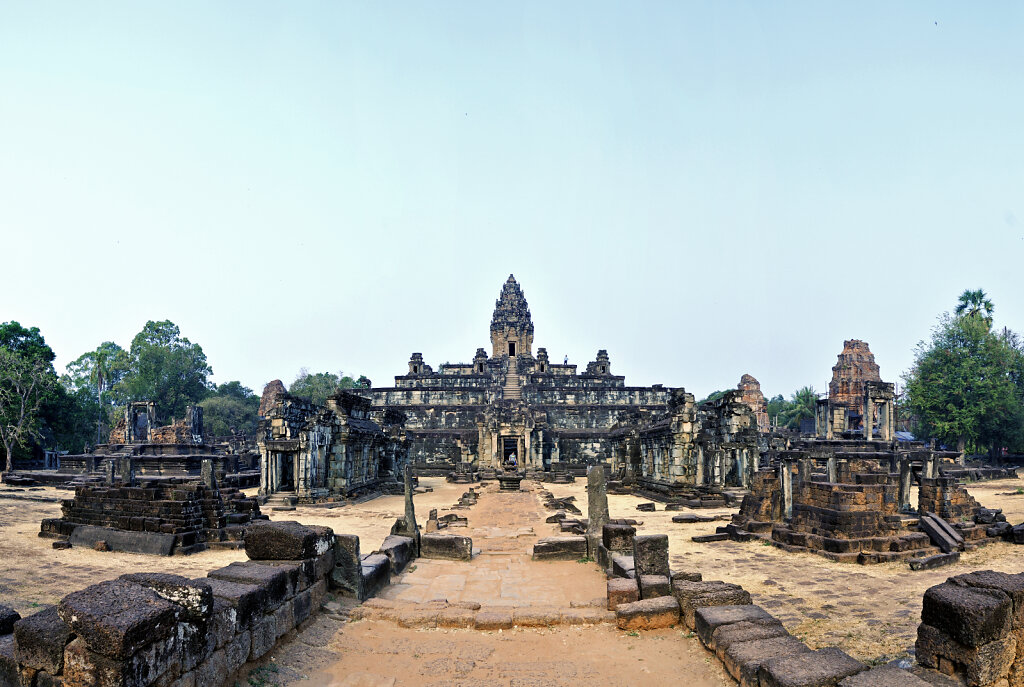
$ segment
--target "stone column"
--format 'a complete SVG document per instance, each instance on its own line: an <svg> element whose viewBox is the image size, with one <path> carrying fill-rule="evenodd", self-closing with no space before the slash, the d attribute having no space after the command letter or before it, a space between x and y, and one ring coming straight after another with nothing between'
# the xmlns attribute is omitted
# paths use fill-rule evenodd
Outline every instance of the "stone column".
<svg viewBox="0 0 1024 687"><path fill-rule="evenodd" d="M788 519L792 517L792 505L793 501L792 494L792 472L791 468L792 464L791 459L785 458L779 463L779 476L783 502L782 507L784 519Z"/></svg>
<svg viewBox="0 0 1024 687"><path fill-rule="evenodd" d="M201 482L203 486L210 490L216 490L217 488L216 479L214 473L212 460L208 459L203 459L201 462Z"/></svg>
<svg viewBox="0 0 1024 687"><path fill-rule="evenodd" d="M119 458L118 473L118 478L120 482L129 487L135 486L135 472L134 459L129 457Z"/></svg>
<svg viewBox="0 0 1024 687"><path fill-rule="evenodd" d="M705 484L705 471L703 447L698 445L696 450L695 473L695 485L700 486Z"/></svg>
<svg viewBox="0 0 1024 687"><path fill-rule="evenodd" d="M105 481L108 486L112 486L115 482L116 470L114 459L109 459L104 463Z"/></svg>
<svg viewBox="0 0 1024 687"><path fill-rule="evenodd" d="M873 400L869 394L865 393L863 423L864 439L870 441L873 436L872 430L873 428Z"/></svg>
<svg viewBox="0 0 1024 687"><path fill-rule="evenodd" d="M879 422L881 439L888 442L892 441L894 436L893 425L893 400L887 399L879 406Z"/></svg>
<svg viewBox="0 0 1024 687"><path fill-rule="evenodd" d="M609 522L609 511L607 495L605 469L601 463L588 467L587 478L588 508L588 523L587 534L588 548L590 556L597 559L598 546L602 541L604 525Z"/></svg>
<svg viewBox="0 0 1024 687"><path fill-rule="evenodd" d="M926 457L924 467L924 476L928 479L934 479L938 476L937 461L937 457L933 451L929 450Z"/></svg>
<svg viewBox="0 0 1024 687"><path fill-rule="evenodd" d="M899 462L899 480L898 509L903 512L909 512L911 509L911 503L910 496L912 480L911 462L909 456L903 456Z"/></svg>
<svg viewBox="0 0 1024 687"><path fill-rule="evenodd" d="M799 484L810 482L811 474L811 459L806 458L802 458L797 461Z"/></svg>
<svg viewBox="0 0 1024 687"><path fill-rule="evenodd" d="M747 469L747 454L745 449L740 449L736 451L737 459L737 470L741 487L746 488L749 483Z"/></svg>
<svg viewBox="0 0 1024 687"><path fill-rule="evenodd" d="M834 483L838 482L838 468L836 456L833 454L827 457L827 482Z"/></svg>

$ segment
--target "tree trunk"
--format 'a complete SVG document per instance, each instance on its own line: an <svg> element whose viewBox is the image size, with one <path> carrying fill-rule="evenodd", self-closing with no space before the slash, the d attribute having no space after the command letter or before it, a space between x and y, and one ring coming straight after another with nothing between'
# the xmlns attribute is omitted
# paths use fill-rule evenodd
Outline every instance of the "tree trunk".
<svg viewBox="0 0 1024 687"><path fill-rule="evenodd" d="M6 460L6 468L5 472L9 472L13 471L13 467L12 450L11 445L5 442L4 444Z"/></svg>

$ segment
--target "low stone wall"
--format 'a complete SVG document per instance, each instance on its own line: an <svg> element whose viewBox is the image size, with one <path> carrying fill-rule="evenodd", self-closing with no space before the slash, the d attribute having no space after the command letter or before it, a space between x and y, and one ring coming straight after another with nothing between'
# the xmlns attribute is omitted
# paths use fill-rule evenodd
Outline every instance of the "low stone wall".
<svg viewBox="0 0 1024 687"><path fill-rule="evenodd" d="M79 687L204 687L221 685L245 664L266 654L281 637L310 618L323 604L335 566L335 537L327 527L307 527L294 523L260 522L247 529L245 542L248 559L211 572L206 578L190 579L175 575L155 573L130 574L71 593L54 606L8 625L0 612L0 635L0 687L65 685Z"/></svg>

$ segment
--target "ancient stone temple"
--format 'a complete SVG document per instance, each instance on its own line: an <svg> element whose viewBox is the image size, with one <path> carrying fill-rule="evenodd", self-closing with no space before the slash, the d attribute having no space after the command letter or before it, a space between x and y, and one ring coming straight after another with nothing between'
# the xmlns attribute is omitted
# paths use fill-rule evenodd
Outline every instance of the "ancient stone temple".
<svg viewBox="0 0 1024 687"><path fill-rule="evenodd" d="M843 350L834 368L827 399L819 399L816 415L816 433L823 438L863 438L869 440L876 438L886 441L892 441L895 428L894 385L881 380L879 367L866 342L854 339L845 341Z"/></svg>
<svg viewBox="0 0 1024 687"><path fill-rule="evenodd" d="M436 372L417 351L410 357L407 374L395 376L395 386L355 391L370 400L375 420L388 410L400 409L407 417L405 428L410 459L419 471L449 472L467 464L485 472L507 466L514 454L518 467L536 471L563 470L583 475L588 465L603 463L615 470L630 469L639 481L655 485L744 484L746 473L756 468L757 411L739 400L739 392L732 392L727 403L698 412L691 393L658 385L648 387L628 386L623 376L614 374L608 351L601 349L581 372L575 364L552 362L545 347L534 350L534 326L527 301L518 282L510 275L497 298L490 326L491 353L479 347L470 362L440 365ZM725 416L748 417L739 424Z"/></svg>
<svg viewBox="0 0 1024 687"><path fill-rule="evenodd" d="M770 431L770 423L767 410L767 403L763 394L758 380L749 374L744 374L741 378L738 388L740 395L739 400L749 406L754 413L756 418L757 428L760 433L766 433Z"/></svg>
<svg viewBox="0 0 1024 687"><path fill-rule="evenodd" d="M321 406L283 392L274 393L259 422L258 441L261 468L260 491L261 496L277 495L287 498L289 503L319 501L330 497L347 496L363 491L400 489L399 479L406 462L406 451L402 428L406 416L391 408L379 414L380 424L370 419L370 401L352 393L341 391Z"/></svg>

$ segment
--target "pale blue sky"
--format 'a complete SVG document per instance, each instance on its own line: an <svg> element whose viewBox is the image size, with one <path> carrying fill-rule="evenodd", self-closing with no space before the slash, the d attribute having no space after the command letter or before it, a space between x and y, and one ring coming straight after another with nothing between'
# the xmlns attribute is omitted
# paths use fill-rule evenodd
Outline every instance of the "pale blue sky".
<svg viewBox="0 0 1024 687"><path fill-rule="evenodd" d="M1020 3L270 3L2 2L0 8L0 251L4 255L0 318L40 327L62 365L107 339L126 346L147 319L170 319L204 348L219 382L237 378L258 391L271 378L291 381L300 367L367 374L379 386L402 372L412 350L432 364L469 360L478 346L488 347L489 318L504 278L515 272L533 309L537 345L582 365L604 347L627 383L684 386L699 397L753 373L769 395L811 384L823 392L844 339L867 339L888 382L910 365L914 346L965 288L984 288L996 302L996 324L1024 331L1024 6Z"/></svg>

